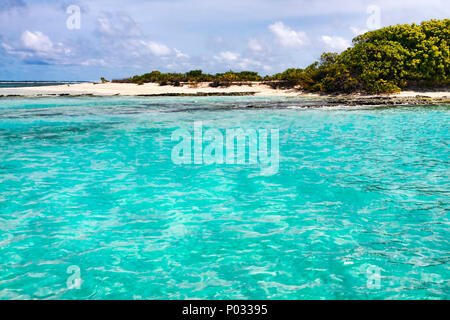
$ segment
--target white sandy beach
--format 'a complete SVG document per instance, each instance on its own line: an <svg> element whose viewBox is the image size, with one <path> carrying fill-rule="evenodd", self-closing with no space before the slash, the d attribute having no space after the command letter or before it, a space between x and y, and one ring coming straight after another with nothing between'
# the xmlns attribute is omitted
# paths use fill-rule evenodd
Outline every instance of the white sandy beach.
<svg viewBox="0 0 450 320"><path fill-rule="evenodd" d="M14 94L18 95L55 94L69 94L73 95L80 94L91 94L97 96L101 96L122 95L127 96L150 95L177 94L190 94L194 95L198 93L220 94L239 93L244 93L253 94L261 96L297 96L302 93L297 90L276 90L272 89L268 86L259 84L252 85L232 86L225 88L210 88L208 83L204 83L200 84L196 87L192 87L185 85L181 87L169 86L161 86L155 83L146 83L142 85L123 83L81 83L79 84L65 85L38 87L16 88L0 88L0 95Z"/></svg>
<svg viewBox="0 0 450 320"><path fill-rule="evenodd" d="M258 96L278 96L295 97L299 96L312 97L319 97L318 94L305 93L298 89L280 90L276 90L266 85L259 83L255 83L250 86L246 85L238 86L236 85L225 88L211 88L208 83L199 84L196 88L186 85L181 87L167 86L161 86L155 83L148 83L140 85L125 83L81 83L79 84L50 86L15 88L0 88L0 96L16 95L23 96L48 95L59 95L63 94L74 95L81 95L108 96L119 95L128 96L151 95L178 94L190 94L194 95L199 93L210 94L230 94L235 93L246 94ZM450 91L430 91L424 92L406 91L397 94L385 95L383 96L400 97L408 97L425 96L433 98L450 97ZM366 96L356 95L360 98Z"/></svg>

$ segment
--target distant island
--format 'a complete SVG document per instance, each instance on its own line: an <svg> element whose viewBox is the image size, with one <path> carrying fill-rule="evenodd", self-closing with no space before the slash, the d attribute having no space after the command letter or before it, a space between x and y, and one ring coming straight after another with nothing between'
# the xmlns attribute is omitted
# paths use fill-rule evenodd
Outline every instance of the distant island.
<svg viewBox="0 0 450 320"><path fill-rule="evenodd" d="M22 97L69 96L131 96L156 97L175 96L179 97L192 96L270 96L318 98L323 100L323 105L381 105L450 104L450 49L449 45L450 33L450 19L423 22L419 25L396 25L365 33L353 39L353 46L340 53L323 53L318 61L303 69L292 68L276 74L263 76L254 71L226 72L212 75L196 69L185 73L164 73L156 71L123 79L109 81L102 77L100 82L81 83L35 87L25 86L0 88L0 98Z"/></svg>
<svg viewBox="0 0 450 320"><path fill-rule="evenodd" d="M261 82L275 89L285 89L297 87L306 92L325 93L342 93L346 94L357 93L369 94L390 93L397 93L403 90L412 90L437 88L448 90L450 83L450 19L425 21L420 24L410 24L391 26L362 34L353 39L353 46L340 53L323 53L318 61L303 69L292 68L278 74L261 76L256 72L250 71L218 73L214 75L204 73L200 70L194 70L184 73L164 73L156 71L123 79L110 81L114 83L132 83L140 85L147 83L156 83L162 86L182 86L186 84L194 88L200 83L209 83L210 87L216 88L237 85L249 85L256 81ZM103 84L108 81L102 77Z"/></svg>

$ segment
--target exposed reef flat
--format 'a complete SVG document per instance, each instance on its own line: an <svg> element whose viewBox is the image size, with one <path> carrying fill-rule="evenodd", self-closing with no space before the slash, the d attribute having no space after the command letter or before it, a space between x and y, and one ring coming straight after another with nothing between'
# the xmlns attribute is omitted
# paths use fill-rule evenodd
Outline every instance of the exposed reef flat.
<svg viewBox="0 0 450 320"><path fill-rule="evenodd" d="M345 105L349 106L366 105L412 105L435 104L441 104L450 103L450 96L436 97L418 95L414 97L387 96L360 97L332 97L326 99L327 105Z"/></svg>

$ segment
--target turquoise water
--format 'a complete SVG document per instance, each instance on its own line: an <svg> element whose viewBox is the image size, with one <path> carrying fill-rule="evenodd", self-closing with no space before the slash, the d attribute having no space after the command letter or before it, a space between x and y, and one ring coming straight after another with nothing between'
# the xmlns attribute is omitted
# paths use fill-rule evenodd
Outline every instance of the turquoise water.
<svg viewBox="0 0 450 320"><path fill-rule="evenodd" d="M385 108L301 108L306 101L299 99L233 97L195 98L115 98L0 99L0 299L395 299L449 299L450 209L449 147L450 105ZM263 176L258 165L175 165L170 158L175 143L170 137L177 128L192 128L194 121L202 121L205 128L275 128L279 130L279 173ZM275 109L252 109L240 107L257 104L275 106Z"/></svg>

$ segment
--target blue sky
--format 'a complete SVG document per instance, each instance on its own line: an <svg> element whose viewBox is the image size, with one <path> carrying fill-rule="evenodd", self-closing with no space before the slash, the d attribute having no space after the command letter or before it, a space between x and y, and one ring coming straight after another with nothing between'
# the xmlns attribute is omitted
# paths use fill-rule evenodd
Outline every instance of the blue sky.
<svg viewBox="0 0 450 320"><path fill-rule="evenodd" d="M313 62L325 51L339 52L351 44L351 40L356 34L379 27L401 23L410 23L433 19L444 19L450 17L450 2L446 0L371 0L343 0L337 1L319 0L146 0L0 0L0 80L97 80L101 75L111 80L154 70L183 72L193 69L200 69L212 73L230 70L254 70L264 74L271 74L292 67L304 67ZM66 12L70 5L80 9L79 17L76 11Z"/></svg>

